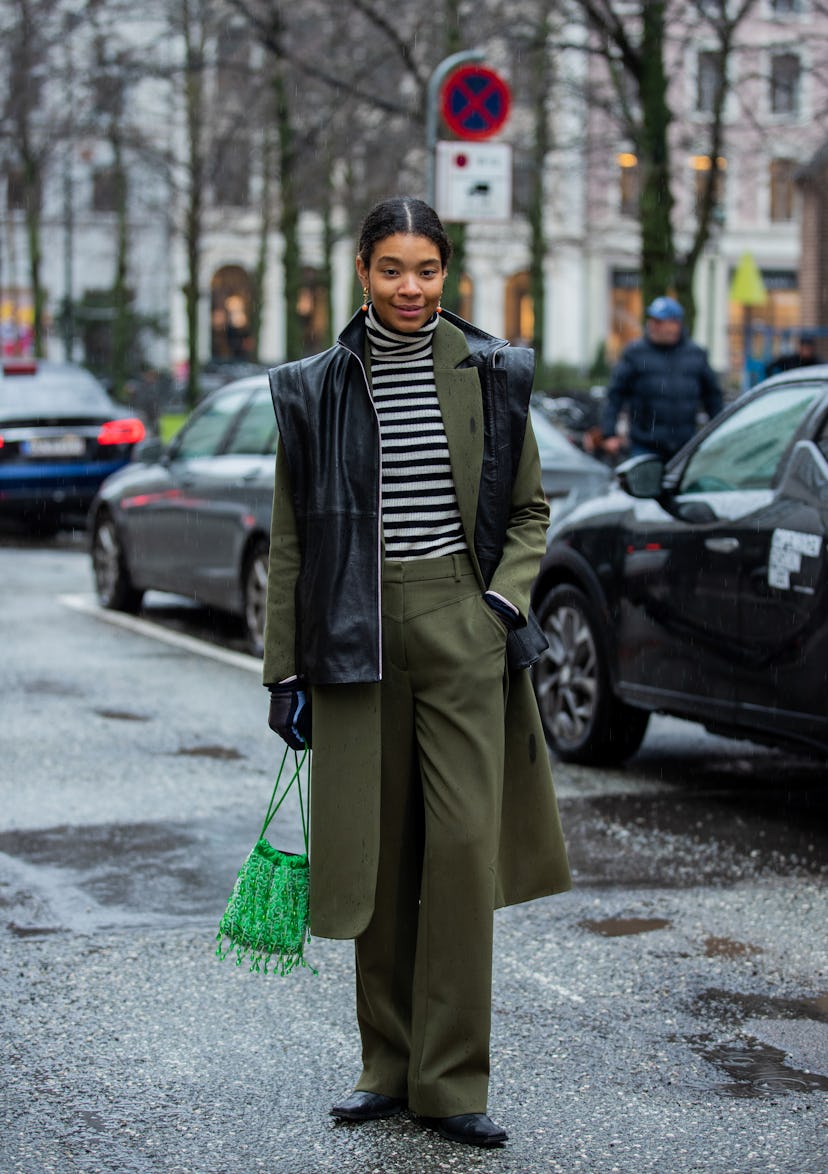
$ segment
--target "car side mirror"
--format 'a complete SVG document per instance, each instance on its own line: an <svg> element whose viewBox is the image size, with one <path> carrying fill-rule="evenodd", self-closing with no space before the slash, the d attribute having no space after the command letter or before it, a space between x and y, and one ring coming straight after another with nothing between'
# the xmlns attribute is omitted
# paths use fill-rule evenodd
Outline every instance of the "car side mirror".
<svg viewBox="0 0 828 1174"><path fill-rule="evenodd" d="M684 501L679 504L676 510L676 514L681 520L693 525L703 525L710 524L718 520L718 516L709 504L704 501Z"/></svg>
<svg viewBox="0 0 828 1174"><path fill-rule="evenodd" d="M646 499L659 497L662 491L662 483L664 471L664 465L660 457L646 454L630 458L616 467L615 474L621 488L632 497Z"/></svg>
<svg viewBox="0 0 828 1174"><path fill-rule="evenodd" d="M162 441L157 437L153 436L146 438L137 445L133 451L133 461L144 464L152 464L160 461L164 453L164 446Z"/></svg>

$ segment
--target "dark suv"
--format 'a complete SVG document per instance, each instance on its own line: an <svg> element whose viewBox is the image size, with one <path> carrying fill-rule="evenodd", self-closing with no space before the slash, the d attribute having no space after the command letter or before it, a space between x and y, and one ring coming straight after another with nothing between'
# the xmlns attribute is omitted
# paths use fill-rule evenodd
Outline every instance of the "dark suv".
<svg viewBox="0 0 828 1174"><path fill-rule="evenodd" d="M713 732L828 754L828 365L785 372L742 396L693 439L666 467L654 456L630 459L616 469L617 488L579 507L554 528L534 593L534 605L551 645L533 673L549 746L563 760L588 764L617 764L633 754L641 744L652 711L699 721Z"/></svg>

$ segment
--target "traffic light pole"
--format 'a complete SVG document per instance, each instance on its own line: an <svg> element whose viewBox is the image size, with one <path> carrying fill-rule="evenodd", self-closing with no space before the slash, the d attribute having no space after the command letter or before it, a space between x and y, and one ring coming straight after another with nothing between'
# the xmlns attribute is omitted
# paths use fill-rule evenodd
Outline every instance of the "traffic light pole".
<svg viewBox="0 0 828 1174"><path fill-rule="evenodd" d="M427 90L426 119L426 200L434 208L436 201L436 155L438 116L438 103L440 88L448 75L460 66L469 63L480 62L485 59L485 53L480 50L468 50L458 52L446 58L438 64L430 77Z"/></svg>

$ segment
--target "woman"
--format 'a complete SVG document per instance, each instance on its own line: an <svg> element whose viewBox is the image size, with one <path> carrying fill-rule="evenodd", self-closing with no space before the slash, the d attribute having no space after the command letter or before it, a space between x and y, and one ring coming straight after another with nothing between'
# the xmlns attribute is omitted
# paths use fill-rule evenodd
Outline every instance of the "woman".
<svg viewBox="0 0 828 1174"><path fill-rule="evenodd" d="M493 909L568 888L569 877L548 760L529 674L519 666L537 657L537 628L528 624L530 591L544 547L549 512L542 492L537 448L528 419L533 357L440 310L451 244L435 212L420 200L399 196L375 206L363 225L356 264L366 301L330 350L269 373L280 435L270 553L264 679L272 693L269 724L293 746L313 742L310 927L317 936L355 938L358 1016L364 1065L354 1091L331 1108L334 1118L357 1122L389 1116L407 1107L450 1140L483 1146L500 1145L508 1135L487 1117Z"/></svg>

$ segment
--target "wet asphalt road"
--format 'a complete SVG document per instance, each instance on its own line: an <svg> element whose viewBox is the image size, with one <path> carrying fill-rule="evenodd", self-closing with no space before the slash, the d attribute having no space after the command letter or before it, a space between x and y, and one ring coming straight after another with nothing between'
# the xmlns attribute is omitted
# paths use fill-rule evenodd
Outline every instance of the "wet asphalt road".
<svg viewBox="0 0 828 1174"><path fill-rule="evenodd" d="M219 1174L265 1170L289 1174L418 1174L435 1171L696 1172L822 1174L828 1171L828 960L826 906L828 780L821 766L664 719L655 721L641 752L625 770L555 769L575 876L573 892L497 914L491 1115L511 1133L505 1149L485 1153L445 1143L409 1116L359 1127L333 1124L326 1109L359 1072L350 942L312 941L308 952L320 973L262 978L213 957L213 936L236 870L259 828L279 744L265 726L266 702L255 663L241 655L234 626L153 596L144 619L161 619L169 639L219 633L228 660L208 659L202 645L161 643L155 627L117 626L94 612L88 563L80 541L26 542L0 537L2 600L2 811L0 815L0 995L2 1002L0 1171ZM296 812L281 813L274 837L286 849L298 844Z"/></svg>

